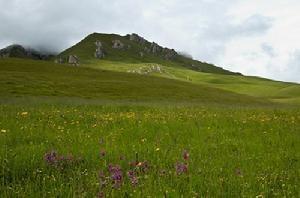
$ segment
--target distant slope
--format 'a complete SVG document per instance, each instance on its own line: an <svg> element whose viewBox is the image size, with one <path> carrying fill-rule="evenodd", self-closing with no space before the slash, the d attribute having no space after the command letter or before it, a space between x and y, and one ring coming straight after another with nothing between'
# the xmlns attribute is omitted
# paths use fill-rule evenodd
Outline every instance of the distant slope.
<svg viewBox="0 0 300 198"><path fill-rule="evenodd" d="M215 66L211 64L205 63L198 61L185 57L170 49L162 47L155 43L148 41L137 35L133 39L131 35L122 36L115 34L107 34L93 33L85 38L81 41L75 45L61 53L58 57L63 57L65 60L68 55L77 55L83 64L88 62L97 60L94 55L96 48L95 42L99 40L102 44L105 55L104 60L117 61L128 63L157 63L174 67L183 67L198 71L211 73L228 74L237 75L237 73L234 73ZM116 40L121 42L124 46L120 49L116 48L113 48L113 41L117 41Z"/></svg>
<svg viewBox="0 0 300 198"><path fill-rule="evenodd" d="M52 59L53 55L46 54L30 48L26 48L21 45L15 44L8 46L0 50L0 58L5 58L9 57L14 58L23 58L27 59L44 60Z"/></svg>
<svg viewBox="0 0 300 198"><path fill-rule="evenodd" d="M156 76L188 82L194 84L198 84L210 87L217 88L241 94L257 97L263 98L280 102L296 103L300 103L300 85L295 83L289 83L277 81L256 77L233 75L225 75L219 74L198 72L185 68L173 67L162 65L150 63L135 63L137 64L103 60L101 61L95 61L90 64L84 65L82 66L89 67L96 69L126 72L139 71L143 68L160 67L161 72L155 72L140 75L149 75Z"/></svg>
<svg viewBox="0 0 300 198"><path fill-rule="evenodd" d="M0 59L0 97L19 96L50 96L69 97L88 98L102 100L112 100L148 101L171 102L183 102L187 103L192 102L199 103L238 104L246 105L247 104L268 104L268 102L255 98L201 85L197 85L189 83L164 78L117 72L97 70L85 68L73 67L66 65L56 65L52 63L44 61L36 61L20 59Z"/></svg>

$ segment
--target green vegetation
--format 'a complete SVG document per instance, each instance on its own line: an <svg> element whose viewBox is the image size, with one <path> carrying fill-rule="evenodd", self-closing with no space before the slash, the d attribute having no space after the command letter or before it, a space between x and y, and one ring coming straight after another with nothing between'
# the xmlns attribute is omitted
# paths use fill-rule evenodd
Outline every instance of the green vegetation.
<svg viewBox="0 0 300 198"><path fill-rule="evenodd" d="M0 108L1 137L0 142L2 146L0 152L1 176L0 191L3 197L94 197L101 191L108 196L121 197L125 196L142 197L181 197L252 197L256 196L267 197L298 197L299 193L300 163L299 165L300 149L299 135L300 127L300 116L299 109L283 109L216 107L209 106L159 107L124 105L105 106L91 105L49 104L24 104L3 104ZM111 163L121 165L123 177L120 188L114 189L107 166ZM44 159L45 155L54 149L59 155L70 156L70 160L52 164ZM130 170L136 170L139 184L132 186L126 172ZM176 165L179 161L187 164L187 172L176 171ZM104 171L107 186L101 187L98 175L100 171ZM145 172L140 172L141 166L146 160L149 167ZM182 156L185 149L189 152L189 160L184 160ZM136 167L128 164L137 161L142 164Z"/></svg>
<svg viewBox="0 0 300 198"><path fill-rule="evenodd" d="M172 60L166 60L157 54L145 53L145 56L141 57L139 53L144 51L145 46L146 47L150 48L151 43L147 41L145 44L141 45L138 42L130 41L128 36L122 36L114 34L107 34L93 33L85 38L81 41L75 45L61 53L59 56L64 57L68 55L75 54L80 58L82 63L92 63L90 62L96 58L94 58L95 48L96 50L95 42L99 40L102 44L106 54L105 60L115 61L119 61L123 63L157 63L174 67L182 67L196 70L200 70L203 72L217 73L224 74L236 74L210 64L190 59L180 55L178 55ZM119 40L127 46L130 45L130 49L112 49L112 40Z"/></svg>
<svg viewBox="0 0 300 198"><path fill-rule="evenodd" d="M57 65L44 61L25 61L21 59L4 59L0 61L0 95L5 96L51 96L72 97L87 98L105 100L121 100L136 101L179 102L200 102L232 104L245 104L253 102L257 104L266 103L262 100L256 98L217 89L164 78L117 72L95 70L87 68L72 67L67 65Z"/></svg>
<svg viewBox="0 0 300 198"><path fill-rule="evenodd" d="M166 61L154 56L141 60L137 57L121 54L109 53L106 60L95 60L92 56L94 37L90 36L91 41L81 43L63 53L64 55L75 52L83 60L79 68L63 64L55 64L51 62L19 59L0 59L0 197L110 197L300 197L300 157L300 89L298 84L279 82L253 77L233 75L212 66L212 72L215 68L217 73L205 73L189 69L183 62ZM161 71L147 74L129 73L153 65L161 67ZM111 41L111 36L107 36L107 43ZM84 50L78 45L85 46Z"/></svg>

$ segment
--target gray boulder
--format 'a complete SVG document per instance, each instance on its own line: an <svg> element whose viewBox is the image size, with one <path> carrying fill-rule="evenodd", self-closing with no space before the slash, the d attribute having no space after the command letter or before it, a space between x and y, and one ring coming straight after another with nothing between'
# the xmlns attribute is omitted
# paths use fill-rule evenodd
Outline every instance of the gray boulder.
<svg viewBox="0 0 300 198"><path fill-rule="evenodd" d="M102 44L100 41L96 41L95 43L96 47L95 53L94 54L95 58L100 59L104 58L105 54L104 56L104 52Z"/></svg>
<svg viewBox="0 0 300 198"><path fill-rule="evenodd" d="M113 43L112 48L117 49L123 49L125 45L119 40L113 40L112 43L112 45Z"/></svg>
<svg viewBox="0 0 300 198"><path fill-rule="evenodd" d="M75 55L69 55L68 59L68 63L74 66L79 66L79 58Z"/></svg>

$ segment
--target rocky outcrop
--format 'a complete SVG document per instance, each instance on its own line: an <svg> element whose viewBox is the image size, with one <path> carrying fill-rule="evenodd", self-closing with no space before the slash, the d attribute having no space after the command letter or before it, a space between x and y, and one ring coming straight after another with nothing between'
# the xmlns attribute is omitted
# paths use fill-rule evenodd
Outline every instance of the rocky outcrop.
<svg viewBox="0 0 300 198"><path fill-rule="evenodd" d="M79 66L79 58L75 55L69 55L68 58L68 63L74 66Z"/></svg>
<svg viewBox="0 0 300 198"><path fill-rule="evenodd" d="M143 48L143 53L139 52L139 56L142 57L144 57L144 53L156 55L166 60L174 60L174 59L178 54L174 49L164 48L153 41L150 45L150 43L142 37L137 34L133 33L134 34L127 35L130 41L133 41L141 45L145 45Z"/></svg>
<svg viewBox="0 0 300 198"><path fill-rule="evenodd" d="M112 45L113 43L112 48L117 49L122 49L126 46L119 40L113 40L112 43Z"/></svg>
<svg viewBox="0 0 300 198"><path fill-rule="evenodd" d="M130 41L134 41L138 43L143 45L144 44L146 43L146 40L142 37L137 34L133 33L134 34L129 35L129 39Z"/></svg>
<svg viewBox="0 0 300 198"><path fill-rule="evenodd" d="M165 48L165 52L164 59L168 60L172 60L178 55L176 51L173 49L171 49Z"/></svg>
<svg viewBox="0 0 300 198"><path fill-rule="evenodd" d="M163 48L156 43L154 42L152 43L151 44L150 49L151 47L151 52L154 54L161 53Z"/></svg>
<svg viewBox="0 0 300 198"><path fill-rule="evenodd" d="M96 50L94 54L95 58L100 59L104 58L105 55L104 52L102 44L100 41L96 41L95 43L96 47Z"/></svg>
<svg viewBox="0 0 300 198"><path fill-rule="evenodd" d="M131 73L135 73L145 75L147 75L155 73L163 73L163 72L162 68L158 65L152 65L148 66L143 66L135 70L129 70L126 72Z"/></svg>

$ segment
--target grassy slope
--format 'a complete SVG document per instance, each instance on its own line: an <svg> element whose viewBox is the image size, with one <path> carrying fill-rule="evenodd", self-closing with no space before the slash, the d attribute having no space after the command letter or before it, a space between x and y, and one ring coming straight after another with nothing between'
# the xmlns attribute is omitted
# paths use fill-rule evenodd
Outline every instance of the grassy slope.
<svg viewBox="0 0 300 198"><path fill-rule="evenodd" d="M191 70L186 68L180 67L175 67L164 65L160 65L164 72L160 74L158 73L153 73L150 75L156 76L183 81L187 82L221 89L237 93L258 97L264 98L275 101L289 103L299 104L300 100L300 85L295 83L288 83L270 80L262 78L234 75L227 75L208 73L199 72ZM135 70L141 67L148 67L152 65L157 65L152 63L127 63L111 61L101 60L92 60L89 64L83 65L86 67L90 67L96 69L101 69L126 72L130 70Z"/></svg>
<svg viewBox="0 0 300 198"><path fill-rule="evenodd" d="M244 108L223 106L215 108L208 105L201 107L155 107L135 106L61 105L46 101L50 104L32 104L22 103L11 105L0 105L0 197L96 197L98 192L103 192L109 197L178 197L299 197L300 155L300 114L298 109ZM104 188L99 184L98 171L104 171L105 175L110 178L107 168L109 163L118 164L122 167L124 179L121 189L113 189L111 180L107 179L107 184ZM80 164L66 163L63 169L48 164L44 159L44 154L53 150L64 156L72 155L84 159ZM136 160L136 152L140 161L147 161L150 165L150 169L143 174L139 174L138 184L135 188L131 186L126 173L131 169L129 163ZM189 152L188 172L178 175L175 168L176 163L183 162L182 153L186 148ZM101 158L100 151L105 151L105 156Z"/></svg>
<svg viewBox="0 0 300 198"><path fill-rule="evenodd" d="M98 69L84 68L76 68L65 65L56 65L50 62L15 59L1 59L0 64L0 146L0 197L95 197L99 192L103 192L109 197L244 197L299 197L300 154L299 143L300 119L299 108L280 108L262 105L261 100L223 90L207 87L216 84L227 86L234 77L212 74L194 73L189 70L168 67L168 73L162 74L158 77L99 70L102 64L109 69L120 66L133 67L124 63L108 62L99 64L91 64ZM148 161L151 167L146 172L139 174L137 187L131 187L126 172L132 169L128 164L136 160L137 152L139 161ZM68 163L57 167L47 163L44 159L45 153L53 150L65 156L71 155L84 159L78 163ZM181 107L177 105L165 106L137 106L133 103L115 105L111 102L118 100L156 101L160 104L171 101L184 102L194 102L199 105ZM124 180L120 189L113 189L107 167L109 163L118 164L122 167ZM183 162L182 153L186 148L189 152L188 172L178 175L175 168L176 163ZM106 187L100 187L98 175L99 171L103 171L108 179ZM15 96L37 96L31 101L21 99L14 104ZM195 75L192 82L184 82L173 79L183 79L186 74ZM109 100L109 105L93 105L88 101ZM288 89L282 89L286 95L296 91L291 87L292 91ZM236 104L219 106L207 102L215 102L223 104ZM206 85L192 84L197 79ZM61 101L76 99L76 104ZM237 104L247 104L251 107L243 108ZM105 156L101 158L100 151L105 151ZM36 98L44 101L37 105ZM251 80L246 78L244 85ZM253 78L253 83L260 80Z"/></svg>
<svg viewBox="0 0 300 198"><path fill-rule="evenodd" d="M158 56L147 54L143 59L138 55L144 46L139 45L135 42L129 40L126 36L122 36L114 34L103 34L95 33L88 36L79 43L63 52L60 56L65 56L69 54L75 54L79 56L83 65L87 67L116 71L125 72L129 70L137 69L143 66L153 65L153 63L160 65L165 71L163 74L153 74L154 76L158 76L207 86L221 89L241 94L252 96L259 97L278 102L298 104L300 103L300 85L293 83L289 83L279 82L261 78L253 77L247 77L239 75L227 75L229 74L234 74L209 64L203 63L179 56L173 61L167 61ZM98 60L94 58L95 45L94 42L100 40L103 44L107 54L104 60ZM127 45L131 46L131 50L126 50L112 49L112 40L118 39ZM200 67L203 72L196 71L189 67L192 65L196 65ZM144 45L149 47L150 43Z"/></svg>
<svg viewBox="0 0 300 198"><path fill-rule="evenodd" d="M146 42L143 46L133 41L130 41L127 36L122 36L114 34L107 34L93 33L85 38L81 41L75 45L61 53L60 56L65 57L68 55L74 54L78 56L83 63L87 63L94 59L94 53L96 48L94 43L98 40L102 42L106 55L105 60L116 61L120 61L124 63L143 63L148 62L153 63L157 63L174 67L180 67L191 68L192 64L202 69L200 71L207 72L225 74L235 74L231 72L207 63L204 63L181 56L177 56L173 61L168 61L164 59L158 55L154 55L150 53L145 53L144 58L140 57L139 52L143 51L144 47L150 48L151 42ZM112 48L112 40L117 40L115 39L119 40L126 45L130 45L132 47L130 49L122 50Z"/></svg>
<svg viewBox="0 0 300 198"><path fill-rule="evenodd" d="M117 100L163 101L168 102L174 101L201 102L212 102L232 104L263 103L261 100L251 97L205 86L192 84L187 82L183 82L159 77L147 76L117 72L97 70L86 68L77 68L66 65L56 65L53 63L41 61L34 61L18 59L4 59L0 61L0 95L5 96L21 96L25 95L30 96L62 96L108 100L112 99Z"/></svg>

